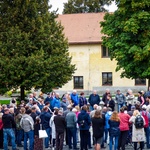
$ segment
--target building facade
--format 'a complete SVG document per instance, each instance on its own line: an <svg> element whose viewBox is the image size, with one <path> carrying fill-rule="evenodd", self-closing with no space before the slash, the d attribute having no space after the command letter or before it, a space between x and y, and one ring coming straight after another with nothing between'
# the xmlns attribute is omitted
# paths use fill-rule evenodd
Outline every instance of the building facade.
<svg viewBox="0 0 150 150"><path fill-rule="evenodd" d="M110 60L110 57L108 49L102 45L102 35L100 31L101 30L100 25L100 21L103 21L103 16L104 18L105 13L87 13L85 14L71 14L59 15L58 20L64 27L64 35L68 38L69 46L69 52L72 57L72 64L75 64L77 69L73 75L73 79L58 90L61 91L69 91L75 89L78 91L84 91L88 93L95 89L100 93L104 92L106 87L115 92L118 88L125 92L130 88L135 92L142 90L147 91L147 80L135 79L133 80L125 78L120 78L121 71L116 72L116 60Z"/></svg>

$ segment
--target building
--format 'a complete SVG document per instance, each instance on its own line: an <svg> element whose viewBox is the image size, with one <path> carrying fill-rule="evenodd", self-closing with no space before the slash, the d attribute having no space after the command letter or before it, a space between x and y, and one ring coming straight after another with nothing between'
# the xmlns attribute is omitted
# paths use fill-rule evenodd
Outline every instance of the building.
<svg viewBox="0 0 150 150"><path fill-rule="evenodd" d="M75 89L78 91L84 91L88 93L95 89L102 94L107 87L115 92L118 88L125 92L130 88L135 92L139 90L146 90L146 84L147 86L146 80L141 80L139 79L133 80L125 78L120 78L121 71L117 72L115 71L116 65L116 61L111 61L109 55L108 49L102 45L102 37L100 25L100 21L103 21L103 16L104 18L105 13L85 13L81 14L71 14L59 15L57 20L61 22L62 26L64 26L64 35L68 38L70 55L72 56L72 63L75 64L77 69L73 76L72 80L59 89L59 91L69 91Z"/></svg>

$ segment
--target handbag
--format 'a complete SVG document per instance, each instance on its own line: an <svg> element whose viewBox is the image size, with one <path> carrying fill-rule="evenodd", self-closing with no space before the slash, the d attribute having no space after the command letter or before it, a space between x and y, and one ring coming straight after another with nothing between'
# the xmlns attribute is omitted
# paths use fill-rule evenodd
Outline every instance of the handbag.
<svg viewBox="0 0 150 150"><path fill-rule="evenodd" d="M46 130L39 130L39 138L47 138L48 136Z"/></svg>
<svg viewBox="0 0 150 150"><path fill-rule="evenodd" d="M42 130L42 125L40 125L39 136L39 138L47 138L48 136L46 130Z"/></svg>

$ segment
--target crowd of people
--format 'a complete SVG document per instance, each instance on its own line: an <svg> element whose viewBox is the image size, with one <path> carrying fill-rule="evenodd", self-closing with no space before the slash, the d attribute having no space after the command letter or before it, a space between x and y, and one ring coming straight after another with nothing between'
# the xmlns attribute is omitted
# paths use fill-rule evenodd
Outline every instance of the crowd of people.
<svg viewBox="0 0 150 150"><path fill-rule="evenodd" d="M130 134L130 140L133 144L134 150L137 150L139 145L140 150L144 150L143 149L145 145L149 150L150 146L150 96L149 92L138 91L138 97L135 103L133 100L134 96L130 88L126 94L121 93L121 91L117 90L115 95L113 98L108 88L101 98L95 89L88 99L85 97L84 92L81 92L79 96L76 90L71 93L67 93L63 94L61 99L59 93L54 92L48 93L46 99L40 94L37 98L36 92L30 94L27 103L23 100L18 105L16 100L14 98L9 105L0 105L0 142L0 149L8 150L8 146L12 146L12 150L16 150L20 147L22 147L26 150L41 150L43 149L62 150L64 145L68 146L69 150L70 149L78 150L76 149L87 150L92 148L98 150L105 148L108 144L110 150L125 150L126 146L128 143L127 138L128 140ZM136 124L137 116L141 116L143 120L143 127L137 128ZM39 130L45 130L48 136L44 138L44 143L42 138L39 138ZM115 107L116 102L118 107ZM103 104L103 107L99 104Z"/></svg>

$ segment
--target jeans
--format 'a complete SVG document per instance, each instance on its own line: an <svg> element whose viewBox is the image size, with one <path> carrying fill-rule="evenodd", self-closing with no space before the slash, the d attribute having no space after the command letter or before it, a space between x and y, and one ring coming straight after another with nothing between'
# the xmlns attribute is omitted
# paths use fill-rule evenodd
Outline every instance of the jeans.
<svg viewBox="0 0 150 150"><path fill-rule="evenodd" d="M147 148L150 148L150 140L149 142L150 138L150 134L149 131L150 133L149 127L145 128L144 127L146 138L146 142Z"/></svg>
<svg viewBox="0 0 150 150"><path fill-rule="evenodd" d="M16 141L17 145L21 145L21 142L23 138L23 130L21 128L20 130L16 130L16 135L17 133L16 137Z"/></svg>
<svg viewBox="0 0 150 150"><path fill-rule="evenodd" d="M49 137L45 138L45 148L48 148L49 146L50 136L51 128L47 128L46 131L46 132L48 136Z"/></svg>
<svg viewBox="0 0 150 150"><path fill-rule="evenodd" d="M34 132L35 131L31 130L27 132L24 132L24 150L27 150L27 141L29 137L29 150L33 150L34 148Z"/></svg>
<svg viewBox="0 0 150 150"><path fill-rule="evenodd" d="M12 128L4 128L3 130L4 142L3 140L4 150L8 150L8 136L11 138L12 150L15 150L16 148L15 140L15 136L14 132Z"/></svg>
<svg viewBox="0 0 150 150"><path fill-rule="evenodd" d="M104 135L105 139L104 137L104 142L107 143L108 135L108 129L104 129L104 133L105 137Z"/></svg>
<svg viewBox="0 0 150 150"><path fill-rule="evenodd" d="M118 112L120 112L120 108L124 106L124 102L123 104L118 104Z"/></svg>
<svg viewBox="0 0 150 150"><path fill-rule="evenodd" d="M76 128L75 127L73 128L69 128L68 126L67 130L68 136L68 143L70 150L72 147L72 137L73 139L73 148L75 149L77 146L76 133Z"/></svg>
<svg viewBox="0 0 150 150"><path fill-rule="evenodd" d="M110 138L109 149L112 150L113 148L112 149L113 142L114 137L115 139L114 146L114 150L117 150L118 148L118 144L119 136L110 136Z"/></svg>

